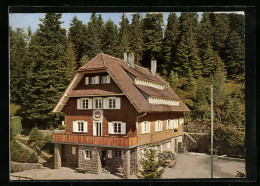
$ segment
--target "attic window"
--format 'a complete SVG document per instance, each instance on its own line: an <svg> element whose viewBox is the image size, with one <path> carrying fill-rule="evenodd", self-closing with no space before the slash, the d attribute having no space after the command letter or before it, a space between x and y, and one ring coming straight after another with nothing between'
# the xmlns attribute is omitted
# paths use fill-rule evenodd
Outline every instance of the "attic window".
<svg viewBox="0 0 260 186"><path fill-rule="evenodd" d="M96 77L91 77L90 80L90 84L99 84L100 76L94 76Z"/></svg>
<svg viewBox="0 0 260 186"><path fill-rule="evenodd" d="M103 84L110 83L110 76L108 75L104 76L101 76L101 83Z"/></svg>

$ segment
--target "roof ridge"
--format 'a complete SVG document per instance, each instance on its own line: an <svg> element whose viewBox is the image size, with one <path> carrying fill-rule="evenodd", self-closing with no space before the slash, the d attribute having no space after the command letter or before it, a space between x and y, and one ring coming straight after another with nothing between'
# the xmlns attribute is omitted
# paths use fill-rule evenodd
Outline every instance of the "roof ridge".
<svg viewBox="0 0 260 186"><path fill-rule="evenodd" d="M82 68L90 62L93 61L96 57L100 55L101 53L97 54L96 56L86 63L81 67L77 70L82 69L84 69Z"/></svg>
<svg viewBox="0 0 260 186"><path fill-rule="evenodd" d="M103 53L102 54L113 59L116 59L125 63L127 62L117 57L114 57L110 55Z"/></svg>

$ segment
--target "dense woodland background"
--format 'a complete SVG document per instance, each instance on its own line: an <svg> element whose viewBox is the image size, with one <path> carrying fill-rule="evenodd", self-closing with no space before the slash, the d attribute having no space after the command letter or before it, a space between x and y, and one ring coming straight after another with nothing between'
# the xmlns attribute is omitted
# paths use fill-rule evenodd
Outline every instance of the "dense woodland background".
<svg viewBox="0 0 260 186"><path fill-rule="evenodd" d="M146 14L144 18L138 14L132 15L132 20L128 20L123 13L119 27L111 20L104 22L101 15L93 13L90 19L86 25L75 17L71 21L69 30L62 29L61 14L47 13L34 34L29 27L26 35L23 29L19 28L14 29L10 27L10 92L11 108L20 108L15 115L21 119L23 129L30 129L36 126L43 129L55 128L59 126L64 119L62 114L51 112L78 68L82 66L101 52L123 59L123 52L135 52L135 62L139 65L149 68L151 59L156 59L158 64L158 73L165 79L191 110L192 112L185 115L185 122L201 122L210 123L210 85L214 84L214 110L215 122L225 125L232 125L240 128L244 126L245 118L245 86L244 82L245 72L245 52L244 44L245 30L244 15L236 14L225 14L203 13L200 19L197 13L181 13L179 17L174 13L169 14L167 24L163 23L163 14Z"/></svg>

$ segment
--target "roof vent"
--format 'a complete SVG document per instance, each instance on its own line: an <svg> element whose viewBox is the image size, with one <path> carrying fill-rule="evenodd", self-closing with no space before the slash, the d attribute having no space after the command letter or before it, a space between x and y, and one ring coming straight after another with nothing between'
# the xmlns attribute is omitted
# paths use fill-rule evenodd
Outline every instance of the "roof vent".
<svg viewBox="0 0 260 186"><path fill-rule="evenodd" d="M156 76L157 66L157 61L155 60L151 60L151 73L155 76Z"/></svg>
<svg viewBox="0 0 260 186"><path fill-rule="evenodd" d="M134 68L134 53L126 52L124 54L124 61L126 61L129 66L133 68Z"/></svg>

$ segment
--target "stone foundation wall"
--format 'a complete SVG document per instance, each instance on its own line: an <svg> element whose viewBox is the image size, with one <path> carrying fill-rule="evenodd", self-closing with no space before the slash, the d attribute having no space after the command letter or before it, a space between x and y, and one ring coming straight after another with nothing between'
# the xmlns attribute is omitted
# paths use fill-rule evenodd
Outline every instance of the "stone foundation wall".
<svg viewBox="0 0 260 186"><path fill-rule="evenodd" d="M21 172L25 170L37 169L41 169L43 167L42 164L38 163L24 163L14 162L10 162L10 170L11 174L13 172Z"/></svg>
<svg viewBox="0 0 260 186"><path fill-rule="evenodd" d="M80 145L79 147L78 145L78 168L85 169L86 172L89 173L100 174L101 172L101 164L100 157L101 153L99 149L97 147L93 147ZM93 151L92 152L92 157L91 159L87 159L85 154L85 150Z"/></svg>
<svg viewBox="0 0 260 186"><path fill-rule="evenodd" d="M69 165L73 165L77 166L78 164L78 151L77 149L78 147L74 145L65 145L65 163ZM76 147L76 154L72 154L72 147Z"/></svg>
<svg viewBox="0 0 260 186"><path fill-rule="evenodd" d="M135 174L136 172L136 160L137 156L136 152L136 148L132 149L130 151L130 174Z"/></svg>

